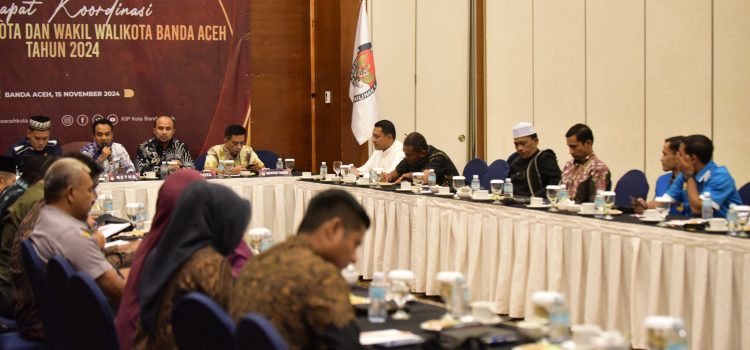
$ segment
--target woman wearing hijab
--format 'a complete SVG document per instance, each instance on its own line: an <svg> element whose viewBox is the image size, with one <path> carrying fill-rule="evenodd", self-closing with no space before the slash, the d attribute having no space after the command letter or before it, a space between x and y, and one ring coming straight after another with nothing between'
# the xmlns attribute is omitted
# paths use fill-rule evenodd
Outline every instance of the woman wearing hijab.
<svg viewBox="0 0 750 350"><path fill-rule="evenodd" d="M140 321L140 308L138 304L138 293L140 286L141 276L144 260L160 240L168 224L180 194L191 184L198 181L205 181L198 172L186 169L182 169L171 175L164 183L159 190L156 206L156 212L153 218L150 233L146 235L135 254L115 322L121 349L125 350L133 348L133 340L137 325Z"/></svg>
<svg viewBox="0 0 750 350"><path fill-rule="evenodd" d="M176 347L171 325L171 314L175 302L185 294L195 291L202 292L226 309L233 279L231 269L231 263L227 257L232 253L241 241L250 219L250 204L225 186L203 182L194 182L180 196L172 217L162 238L147 257L143 267L139 292L139 303L141 311L141 320L136 331L134 349L172 349Z"/></svg>

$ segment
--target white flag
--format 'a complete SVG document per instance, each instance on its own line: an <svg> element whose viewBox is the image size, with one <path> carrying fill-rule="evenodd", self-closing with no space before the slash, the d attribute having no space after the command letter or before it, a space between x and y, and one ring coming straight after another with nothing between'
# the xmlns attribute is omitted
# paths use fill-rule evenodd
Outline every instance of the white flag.
<svg viewBox="0 0 750 350"><path fill-rule="evenodd" d="M352 120L352 131L357 141L360 145L368 141L371 136L375 123L378 117L378 110L376 94L377 84L376 79L374 59L368 24L366 9L366 1L362 1L358 22L354 46L352 68L350 83L349 96L353 103Z"/></svg>

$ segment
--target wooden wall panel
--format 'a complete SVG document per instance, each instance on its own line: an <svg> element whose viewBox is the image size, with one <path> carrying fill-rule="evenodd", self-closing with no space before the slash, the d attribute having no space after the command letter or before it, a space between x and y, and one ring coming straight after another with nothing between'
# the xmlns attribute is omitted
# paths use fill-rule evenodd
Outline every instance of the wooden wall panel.
<svg viewBox="0 0 750 350"><path fill-rule="evenodd" d="M597 156L606 162L612 173L613 181L618 180L627 170L644 168L644 38L644 5L642 1L622 0L587 1L586 20L586 31L587 123L594 131Z"/></svg>
<svg viewBox="0 0 750 350"><path fill-rule="evenodd" d="M370 2L372 10L371 12L373 43L378 84L378 95L380 118L392 121L396 127L397 138L403 141L405 135L415 130L415 100L416 88L415 84L416 26L416 0L379 0Z"/></svg>
<svg viewBox="0 0 750 350"><path fill-rule="evenodd" d="M285 0L253 0L250 5L251 27L249 42L251 46L250 54L251 96L251 145L256 149L268 149L285 156L295 157L297 169L311 169L311 129L309 96L310 86L310 66L309 7L300 5L299 1Z"/></svg>
<svg viewBox="0 0 750 350"><path fill-rule="evenodd" d="M660 159L664 139L671 136L701 133L712 138L711 121L712 88L711 83L711 2L702 0L662 0L646 2L646 143L646 172L650 183L655 183L657 177L662 173Z"/></svg>
<svg viewBox="0 0 750 350"><path fill-rule="evenodd" d="M459 135L467 135L469 107L469 45L470 13L469 0L417 0L416 59L417 80L416 95L416 129L424 135L428 143L446 152L460 171L466 163L467 153L467 144L458 140Z"/></svg>
<svg viewBox="0 0 750 350"><path fill-rule="evenodd" d="M750 23L747 16L750 12L750 2L743 0L714 0L714 105L713 132L715 149L714 157L719 165L726 165L735 179L738 188L750 181L750 163L748 159L750 144L748 137L750 130Z"/></svg>
<svg viewBox="0 0 750 350"><path fill-rule="evenodd" d="M544 139L543 147L553 149L561 166L570 158L565 141L564 134L572 124L586 121L585 82L585 0L535 0L533 4L534 8L533 20L534 42L534 122L536 130Z"/></svg>
<svg viewBox="0 0 750 350"><path fill-rule="evenodd" d="M533 122L533 73L532 2L524 0L502 1L489 0L487 4L486 15L486 62L487 78L486 82L487 128L487 155L486 159L488 163L496 159L505 159L514 151L512 127L520 121ZM548 147L551 140L559 143L559 137L555 134L553 140L547 135L540 135L540 147Z"/></svg>

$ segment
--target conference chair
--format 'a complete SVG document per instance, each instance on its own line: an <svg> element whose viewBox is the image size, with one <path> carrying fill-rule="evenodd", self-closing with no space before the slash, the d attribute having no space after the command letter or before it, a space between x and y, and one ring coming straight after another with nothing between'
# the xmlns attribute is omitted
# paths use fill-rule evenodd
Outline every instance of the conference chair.
<svg viewBox="0 0 750 350"><path fill-rule="evenodd" d="M64 312L63 305L67 304L66 296L68 284L74 273L73 269L69 263L64 257L58 256L54 256L47 262L47 274L48 296L50 301L52 325L56 329L54 333L47 332L47 338L52 348L57 349L65 349L65 340L62 333L62 325L64 318Z"/></svg>
<svg viewBox="0 0 750 350"><path fill-rule="evenodd" d="M279 157L278 155L271 151L267 150L255 150L255 152L260 160L264 163L265 167L270 168L275 168L276 163Z"/></svg>
<svg viewBox="0 0 750 350"><path fill-rule="evenodd" d="M741 187L739 191L738 190L741 199L744 205L750 205L750 182Z"/></svg>
<svg viewBox="0 0 750 350"><path fill-rule="evenodd" d="M288 346L279 332L265 317L257 313L250 313L241 319L237 327L236 336L236 349L258 349L281 350L287 350Z"/></svg>
<svg viewBox="0 0 750 350"><path fill-rule="evenodd" d="M66 301L63 307L67 320L62 324L64 339L68 349L119 349L119 345L112 311L105 296L97 284L87 275L80 272L75 272L69 281L66 295Z"/></svg>
<svg viewBox="0 0 750 350"><path fill-rule="evenodd" d="M483 188L490 189L490 181L496 179L506 179L509 171L509 164L505 160L499 159L492 162L487 169L487 171L481 179L481 185Z"/></svg>
<svg viewBox="0 0 750 350"><path fill-rule="evenodd" d="M207 155L205 152L204 154L200 154L194 161L194 165L196 170L199 171L203 171L204 169L205 162Z"/></svg>
<svg viewBox="0 0 750 350"><path fill-rule="evenodd" d="M659 197L666 193L670 186L671 176L672 178L672 174L673 173L670 172L663 174L657 179L655 187L655 197Z"/></svg>
<svg viewBox="0 0 750 350"><path fill-rule="evenodd" d="M468 185L472 181L473 175L478 175L479 179L481 180L489 168L484 160L478 158L474 158L466 164L463 170L462 175L466 178L466 182Z"/></svg>
<svg viewBox="0 0 750 350"><path fill-rule="evenodd" d="M234 339L235 327L233 320L228 315L214 300L199 292L191 292L179 300L172 312L172 326L176 342L180 350L223 349L234 349L235 345ZM247 347L260 349L264 347Z"/></svg>
<svg viewBox="0 0 750 350"><path fill-rule="evenodd" d="M53 327L47 327L54 324L48 312L49 308L48 294L45 275L46 274L44 266L29 239L21 241L21 251L23 264L31 286L34 299L42 319L45 331L45 333L54 331ZM7 346L1 346L0 349L13 348L22 349L51 348L46 344L35 342L27 341L21 338L18 332L10 332L2 335L3 340L0 340L0 345L7 342Z"/></svg>
<svg viewBox="0 0 750 350"><path fill-rule="evenodd" d="M615 206L620 209L632 209L631 198L644 198L648 195L649 187L647 179L645 175L641 170L633 169L624 174L617 183L615 187L616 196L615 199Z"/></svg>

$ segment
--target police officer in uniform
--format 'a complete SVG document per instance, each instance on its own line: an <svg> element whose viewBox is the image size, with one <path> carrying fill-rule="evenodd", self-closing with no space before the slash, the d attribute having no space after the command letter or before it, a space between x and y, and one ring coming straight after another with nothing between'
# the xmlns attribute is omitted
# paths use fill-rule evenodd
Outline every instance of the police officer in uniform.
<svg viewBox="0 0 750 350"><path fill-rule="evenodd" d="M14 159L16 166L19 170L23 164L24 157L37 156L47 156L49 155L58 156L62 154L61 146L57 140L50 140L50 133L51 123L50 118L43 116L32 116L30 120L26 138L12 145L6 154Z"/></svg>
<svg viewBox="0 0 750 350"><path fill-rule="evenodd" d="M516 149L515 153L509 157L508 162L510 167L509 172L509 177L513 184L515 195L524 196L546 197L546 185L559 185L561 178L561 171L558 165L555 153L551 149L541 150L538 147L539 140L532 124L525 122L520 122L513 129L514 144Z"/></svg>

